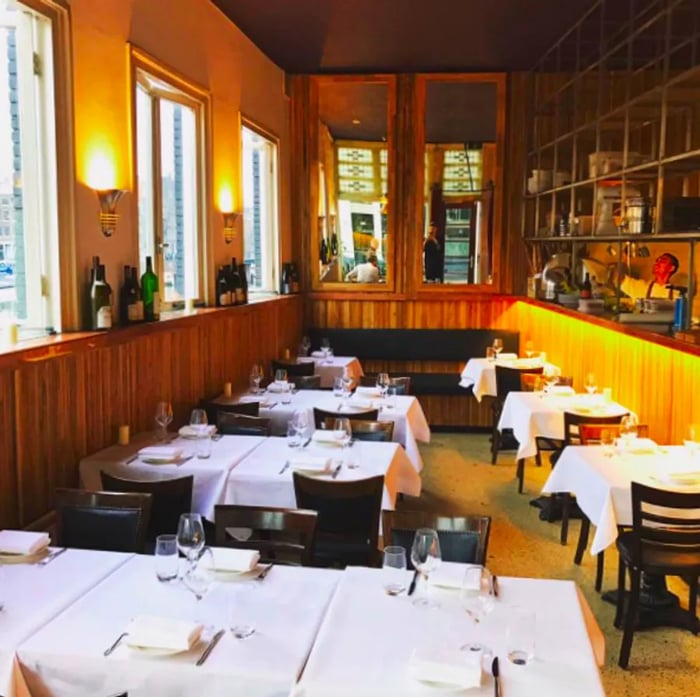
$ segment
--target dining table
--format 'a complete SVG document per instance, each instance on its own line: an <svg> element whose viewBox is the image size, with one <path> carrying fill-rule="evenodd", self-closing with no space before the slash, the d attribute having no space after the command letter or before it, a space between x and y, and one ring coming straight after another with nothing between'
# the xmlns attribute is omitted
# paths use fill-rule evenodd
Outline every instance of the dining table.
<svg viewBox="0 0 700 697"><path fill-rule="evenodd" d="M413 598L403 594L391 596L384 591L384 570L352 567L343 574L328 610L294 696L301 697L417 697L456 694L490 697L494 694L494 680L491 674L492 658L499 657L500 695L507 697L602 697L604 692L575 582L562 580L498 577L498 594L491 611L477 622L462 606L459 586L450 588L429 587L429 606L413 604ZM459 665L474 660L482 663L480 685L467 690L418 678L411 668L416 655ZM509 660L507 640L510 623L523 609L533 613L534 658L525 665L516 665ZM443 566L464 567L443 561Z"/></svg>
<svg viewBox="0 0 700 697"><path fill-rule="evenodd" d="M73 549L64 550L52 547L49 554L60 552L54 559L50 556L34 563L4 563L0 560L0 660L0 695L11 697L15 694L17 684L22 682L21 673L13 669L13 661L18 647L49 622L88 591L128 561L133 555L129 554Z"/></svg>
<svg viewBox="0 0 700 697"><path fill-rule="evenodd" d="M247 575L221 573L200 601L178 580L166 584L157 580L152 556L134 555L100 583L78 597L73 604L17 646L17 659L30 694L46 697L103 697L128 692L129 697L284 697L290 693L303 668L341 573L334 570L275 565L261 581ZM130 647L125 636L109 656L103 655L125 631L131 620L145 616L190 621L204 625L203 638L190 649L178 652ZM245 620L254 633L246 638L236 638L229 628ZM218 630L223 630L222 637L201 665L196 664Z"/></svg>
<svg viewBox="0 0 700 697"><path fill-rule="evenodd" d="M228 481L226 497L227 503L254 506L268 506L286 508L296 508L296 500L293 483L293 473L297 468L304 472L304 461L328 462L326 472L315 476L333 481L344 482L380 475L384 476L383 509L394 510L399 493L417 496L421 494L421 478L402 446L394 442L369 442L354 440L351 447L343 448L331 443L317 443L309 437L304 447L289 448L285 438L271 437L250 453L232 470Z"/></svg>
<svg viewBox="0 0 700 697"><path fill-rule="evenodd" d="M482 401L483 397L488 396L494 397L497 395L496 374L495 369L497 365L512 368L525 369L542 367L558 370L557 366L548 362L544 362L539 358L518 358L516 354L507 354L496 359L479 357L469 359L461 371L459 385L466 389L471 388L474 396L478 402Z"/></svg>
<svg viewBox="0 0 700 697"><path fill-rule="evenodd" d="M355 385L364 374L359 358L352 356L325 356L319 351L315 351L309 357L297 357L297 363L310 362L314 362L314 374L320 376L321 388L328 389L333 387L335 378L342 377L347 374L352 380ZM293 377L289 379L293 381Z"/></svg>

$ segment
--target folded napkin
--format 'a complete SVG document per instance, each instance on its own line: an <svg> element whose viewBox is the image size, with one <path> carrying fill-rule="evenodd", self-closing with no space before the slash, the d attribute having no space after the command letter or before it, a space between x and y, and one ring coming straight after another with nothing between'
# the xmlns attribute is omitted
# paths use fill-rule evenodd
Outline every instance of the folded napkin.
<svg viewBox="0 0 700 697"><path fill-rule="evenodd" d="M465 565L449 562L442 562L439 567L430 573L428 579L429 584L432 585L447 588L452 588L461 589L465 574Z"/></svg>
<svg viewBox="0 0 700 697"><path fill-rule="evenodd" d="M203 629L203 625L184 620L146 615L141 615L133 619L126 630L128 634L125 641L129 647L153 648L180 651L189 650L199 639Z"/></svg>
<svg viewBox="0 0 700 697"><path fill-rule="evenodd" d="M518 356L516 353L506 353L502 352L497 356L497 361L512 361L517 360Z"/></svg>
<svg viewBox="0 0 700 697"><path fill-rule="evenodd" d="M576 393L573 387L566 385L553 385L547 389L547 393L551 395L564 396L572 396L576 394Z"/></svg>
<svg viewBox="0 0 700 697"><path fill-rule="evenodd" d="M283 381L275 381L270 383L267 387L267 391L273 393L283 393L289 391L291 388L289 382Z"/></svg>
<svg viewBox="0 0 700 697"><path fill-rule="evenodd" d="M182 456L183 452L181 448L174 446L150 446L140 449L138 452L139 457L149 459L176 460Z"/></svg>
<svg viewBox="0 0 700 697"><path fill-rule="evenodd" d="M306 455L298 455L289 459L289 462L292 469L311 472L326 472L330 470L331 459L326 457Z"/></svg>
<svg viewBox="0 0 700 697"><path fill-rule="evenodd" d="M377 398L381 397L381 392L378 388L370 386L358 386L355 391L355 395L360 395L367 398Z"/></svg>
<svg viewBox="0 0 700 697"><path fill-rule="evenodd" d="M209 436L215 435L217 429L215 425L210 425L203 427L199 427L195 427L188 425L183 425L178 432L180 436L187 438L197 438L203 433Z"/></svg>
<svg viewBox="0 0 700 697"><path fill-rule="evenodd" d="M324 358L325 356L324 352L320 351L321 350L317 350L310 353L311 357L318 358Z"/></svg>
<svg viewBox="0 0 700 697"><path fill-rule="evenodd" d="M627 454L642 455L651 455L659 453L659 448L654 440L647 438L633 438L626 440L619 441L619 445Z"/></svg>
<svg viewBox="0 0 700 697"><path fill-rule="evenodd" d="M49 545L50 541L49 534L44 532L34 532L15 530L2 530L0 533L0 553L11 554L31 555L40 551Z"/></svg>
<svg viewBox="0 0 700 697"><path fill-rule="evenodd" d="M315 362L313 357L311 356L300 356L296 359L298 364L305 363L311 363Z"/></svg>
<svg viewBox="0 0 700 697"><path fill-rule="evenodd" d="M217 547L212 549L214 560L214 564L213 568L218 571L231 572L243 572L251 570L258 564L260 557L259 551L255 550L228 548ZM208 557L203 558L208 560Z"/></svg>
<svg viewBox="0 0 700 697"><path fill-rule="evenodd" d="M350 400L349 400L353 407L359 407L367 409L373 408L374 404L372 400L365 398L361 395L355 395L357 394L351 396Z"/></svg>
<svg viewBox="0 0 700 697"><path fill-rule="evenodd" d="M323 430L319 429L314 431L312 435L312 440L317 443L328 444L339 444L338 440L335 436L335 432L329 429Z"/></svg>
<svg viewBox="0 0 700 697"><path fill-rule="evenodd" d="M464 651L442 648L444 649L414 649L409 662L410 673L413 679L458 686L464 689L481 686L481 653Z"/></svg>

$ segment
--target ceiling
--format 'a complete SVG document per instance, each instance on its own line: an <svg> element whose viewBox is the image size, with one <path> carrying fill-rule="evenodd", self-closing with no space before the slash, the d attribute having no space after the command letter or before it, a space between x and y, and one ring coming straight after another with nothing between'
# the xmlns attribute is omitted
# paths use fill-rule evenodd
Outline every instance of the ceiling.
<svg viewBox="0 0 700 697"><path fill-rule="evenodd" d="M288 73L460 72L511 71L530 69L542 55L592 4L593 0L281 0L212 0L263 52Z"/></svg>

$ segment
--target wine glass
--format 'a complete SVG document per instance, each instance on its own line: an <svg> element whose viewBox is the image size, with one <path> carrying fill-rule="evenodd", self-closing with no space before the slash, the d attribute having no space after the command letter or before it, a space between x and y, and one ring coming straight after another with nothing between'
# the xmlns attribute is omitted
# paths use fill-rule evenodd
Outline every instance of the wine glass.
<svg viewBox="0 0 700 697"><path fill-rule="evenodd" d="M400 546L386 546L383 551L383 568L384 588L387 594L391 596L396 596L406 590L406 571L407 567L406 550Z"/></svg>
<svg viewBox="0 0 700 697"><path fill-rule="evenodd" d="M602 447L603 455L608 458L612 457L614 453L615 443L615 430L603 428L600 433L600 443Z"/></svg>
<svg viewBox="0 0 700 697"><path fill-rule="evenodd" d="M543 370L542 377L545 383L547 389L557 385L559 378L559 373L558 369L550 365L546 365Z"/></svg>
<svg viewBox="0 0 700 697"><path fill-rule="evenodd" d="M275 382L287 382L288 378L286 369L277 369L275 372L275 377L274 375Z"/></svg>
<svg viewBox="0 0 700 697"><path fill-rule="evenodd" d="M380 391L382 398L385 398L388 388L391 383L391 381L388 373L382 372L377 375L377 381L376 385Z"/></svg>
<svg viewBox="0 0 700 697"><path fill-rule="evenodd" d="M344 391L348 396L353 386L354 381L349 369L346 366L343 370L342 381Z"/></svg>
<svg viewBox="0 0 700 697"><path fill-rule="evenodd" d="M208 435L208 419L206 411L198 408L192 410L189 423L192 430L200 439Z"/></svg>
<svg viewBox="0 0 700 697"><path fill-rule="evenodd" d="M333 437L341 446L341 461L345 461L345 450L352 438L352 429L350 421L351 420L346 417L335 418L333 429Z"/></svg>
<svg viewBox="0 0 700 697"><path fill-rule="evenodd" d="M530 360L535 354L534 343L531 339L525 342L524 349L526 357Z"/></svg>
<svg viewBox="0 0 700 697"><path fill-rule="evenodd" d="M321 351L324 358L327 358L329 354L330 350L330 343L329 339L325 337L321 339L320 347L321 345Z"/></svg>
<svg viewBox="0 0 700 697"><path fill-rule="evenodd" d="M493 348L496 355L496 359L498 359L499 354L502 352L503 348L503 343L502 339L498 338L495 338L493 342L492 347Z"/></svg>
<svg viewBox="0 0 700 697"><path fill-rule="evenodd" d="M309 337L305 335L305 336L302 337L301 346L304 353L303 356L308 356L310 351L311 346L311 342Z"/></svg>
<svg viewBox="0 0 700 697"><path fill-rule="evenodd" d="M183 583L188 590L194 594L196 605L196 612L198 612L200 606L199 604L211 587L214 582L216 574L214 556L212 550L207 547L203 547L189 565L182 578ZM207 624L198 617L195 621L200 624L205 625Z"/></svg>
<svg viewBox="0 0 700 697"><path fill-rule="evenodd" d="M467 613L475 623L480 623L493 609L495 605L494 597L491 593L491 573L483 566L469 566L465 572L460 591L460 600ZM485 651L486 647L478 641L472 641L459 648L465 651Z"/></svg>
<svg viewBox="0 0 700 697"><path fill-rule="evenodd" d="M597 390L597 381L594 373L590 372L585 376L584 385L587 392L591 395L595 394Z"/></svg>
<svg viewBox="0 0 700 697"><path fill-rule="evenodd" d="M431 604L427 595L427 584L429 573L438 568L441 562L440 545L436 529L420 528L415 533L411 551L411 560L421 579L418 585L418 592L413 604L423 606L430 606Z"/></svg>
<svg viewBox="0 0 700 697"><path fill-rule="evenodd" d="M633 440L637 437L638 427L638 420L635 414L629 413L622 417L620 424L620 438L624 445L630 445Z"/></svg>
<svg viewBox="0 0 700 697"><path fill-rule="evenodd" d="M301 441L306 437L309 426L308 412L306 410L298 409L293 413L292 420L292 424Z"/></svg>
<svg viewBox="0 0 700 697"><path fill-rule="evenodd" d="M159 401L156 407L155 420L159 427L159 440L164 441L167 439L167 428L173 419L172 404L168 401Z"/></svg>
<svg viewBox="0 0 700 697"><path fill-rule="evenodd" d="M259 364L253 364L250 375L251 390L253 394L258 394L260 391L260 384L262 380L264 374L262 368Z"/></svg>
<svg viewBox="0 0 700 697"><path fill-rule="evenodd" d="M191 566L196 560L205 543L205 534L201 515L197 513L183 513L180 517L178 526L177 537L177 542L178 548L186 557Z"/></svg>

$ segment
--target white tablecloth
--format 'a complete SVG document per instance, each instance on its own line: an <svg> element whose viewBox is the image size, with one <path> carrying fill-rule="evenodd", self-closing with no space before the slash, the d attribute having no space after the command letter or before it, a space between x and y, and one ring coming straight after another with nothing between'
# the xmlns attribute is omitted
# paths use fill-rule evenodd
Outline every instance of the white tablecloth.
<svg viewBox="0 0 700 697"><path fill-rule="evenodd" d="M293 456L318 456L332 458L334 468L341 457L341 449L336 446L327 446L310 444L302 450L289 448L284 438L272 437L242 460L230 474L226 498L227 502L236 504L296 508L291 466L279 474L286 461ZM353 446L345 450L345 460L335 481L349 481L380 475L385 475L385 486L382 508L393 510L399 492L419 497L421 490L421 479L401 446L396 443L368 442L356 441ZM352 470L346 465L350 460L360 466Z"/></svg>
<svg viewBox="0 0 700 697"><path fill-rule="evenodd" d="M125 629L131 618L143 614L193 619L211 624L213 629L228 628L231 594L241 585L234 582L218 582L199 603L181 583L161 584L155 578L152 556L136 556L19 647L18 656L33 694L55 697L102 697L126 690L131 697L287 697L301 671L341 572L308 568L275 566L263 582L249 582L252 589L246 597L246 614L254 618L255 634L244 640L235 639L228 630L202 667L194 666L204 646L179 655L158 657L136 652L122 645L106 658L103 653Z"/></svg>
<svg viewBox="0 0 700 697"><path fill-rule="evenodd" d="M5 607L0 613L0 694L6 697L12 697L14 689L11 682L13 658L17 647L41 627L134 555L83 550L69 550L44 566L25 564L0 564L0 603Z"/></svg>
<svg viewBox="0 0 700 697"><path fill-rule="evenodd" d="M472 387L473 396L480 402L484 396L496 396L497 392L495 369L496 364L508 367L529 368L542 366L542 362L538 359L526 359L493 361L486 358L473 358L468 360L460 375L460 386L464 388ZM546 366L556 367L547 362Z"/></svg>
<svg viewBox="0 0 700 697"><path fill-rule="evenodd" d="M431 591L441 607L427 609L413 605L407 596L390 597L383 592L381 570L353 568L346 570L326 616L296 692L297 697L411 697L453 694L487 697L494 695L491 676L484 675L481 688L450 692L417 682L409 674L409 659L414 648L458 648L469 641L478 640L491 647L500 660L503 696L515 697L602 697L604 693L574 584L570 581L499 578L500 595L496 607L483 623L475 624L461 608L458 590ZM506 630L509 608L514 605L535 610L536 658L526 666L513 666L506 657Z"/></svg>
<svg viewBox="0 0 700 697"><path fill-rule="evenodd" d="M83 458L80 463L81 485L87 489L98 490L102 489L100 475L101 470L118 477L137 480L159 480L194 475L192 510L213 521L215 505L225 503L226 486L231 469L247 455L264 441L264 437L254 436L224 436L212 442L211 458L199 459L195 456L179 465L172 464L158 465L144 463L137 459L127 465L128 460L141 448L152 443L152 437L146 433L134 439L129 446L112 446ZM188 439L178 438L167 445L182 447L186 457L195 453L196 441Z"/></svg>
<svg viewBox="0 0 700 697"><path fill-rule="evenodd" d="M416 441L430 443L430 429L419 401L415 397L398 395L395 408L386 408L384 401L380 399L370 400L380 408L378 417L379 421L394 421L393 441L403 444L407 453L417 471L422 471L423 463ZM266 393L263 398L271 406L260 406L260 417L271 418L273 435L285 435L288 422L296 410L306 410L308 423L313 424L313 408L315 407L340 414L367 410L371 407L344 407L338 412L341 400L328 391L318 390L301 390L292 395L290 404L282 404L280 394ZM241 401L254 401L261 398L248 394L241 397Z"/></svg>
<svg viewBox="0 0 700 697"><path fill-rule="evenodd" d="M333 388L334 377L342 377L346 369L356 385L359 381L359 378L364 374L360 363L357 357L333 356L328 359L312 357L305 359L298 359L298 363L308 360L313 360L315 367L314 375L321 375L321 388ZM293 376L289 381L294 381Z"/></svg>
<svg viewBox="0 0 700 697"><path fill-rule="evenodd" d="M601 395L575 395L571 396L547 395L531 392L510 392L506 398L498 425L499 430L511 428L519 444L517 459L535 456L537 451L535 439L539 436L564 440L564 411L586 412L590 417L621 415L630 411L615 402L605 403Z"/></svg>
<svg viewBox="0 0 700 697"><path fill-rule="evenodd" d="M631 482L635 481L658 488L665 488L660 479L664 472L675 471L685 466L688 456L683 446L665 446L655 454L639 454L617 453L610 457L605 456L601 446L568 446L563 452L542 490L546 493L568 492L575 495L579 506L596 528L591 544L590 552L594 555L613 544L618 536L618 526L632 526ZM689 468L699 471L700 465L691 464ZM695 489L683 487L686 491Z"/></svg>

